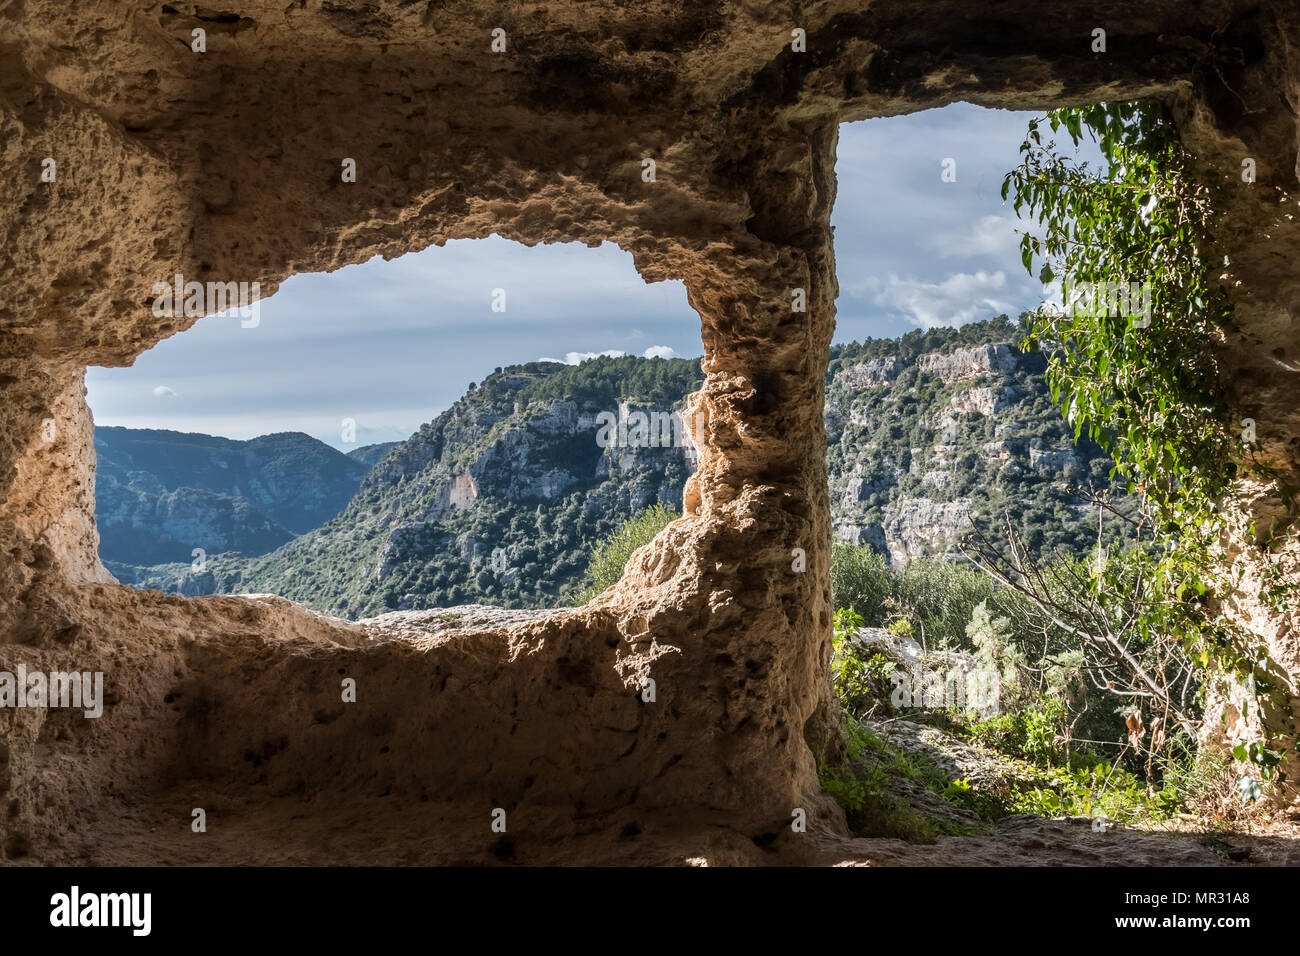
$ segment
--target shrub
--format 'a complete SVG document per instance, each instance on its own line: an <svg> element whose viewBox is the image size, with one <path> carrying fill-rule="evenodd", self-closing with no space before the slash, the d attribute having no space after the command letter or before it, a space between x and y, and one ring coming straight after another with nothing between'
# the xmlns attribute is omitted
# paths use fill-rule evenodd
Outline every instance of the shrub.
<svg viewBox="0 0 1300 956"><path fill-rule="evenodd" d="M969 646L966 636L966 629L976 606L994 596L993 585L987 576L972 567L950 564L940 560L917 560L909 563L898 582L897 597L900 612L910 619L919 632L916 636L931 648L939 647L960 648Z"/></svg>
<svg viewBox="0 0 1300 956"><path fill-rule="evenodd" d="M832 680L836 695L845 711L854 716L865 714L878 700L887 699L890 676L896 665L879 652L867 658L854 640L857 630L863 626L863 619L851 607L836 611L834 618L832 669Z"/></svg>
<svg viewBox="0 0 1300 956"><path fill-rule="evenodd" d="M621 578L627 563L634 551L648 543L664 528L680 515L672 506L656 503L641 513L623 522L620 527L597 543L590 552L586 581L571 594L573 606L581 606L616 583Z"/></svg>
<svg viewBox="0 0 1300 956"><path fill-rule="evenodd" d="M884 557L868 546L839 542L832 548L831 583L835 609L851 609L861 616L864 626L878 627L882 625L885 617L885 600L895 593L894 575Z"/></svg>

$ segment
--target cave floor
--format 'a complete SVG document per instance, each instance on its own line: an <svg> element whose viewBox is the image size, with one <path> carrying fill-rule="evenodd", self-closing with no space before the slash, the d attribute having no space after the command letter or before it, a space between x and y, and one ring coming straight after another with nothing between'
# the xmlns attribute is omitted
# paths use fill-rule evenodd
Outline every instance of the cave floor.
<svg viewBox="0 0 1300 956"><path fill-rule="evenodd" d="M844 838L827 832L787 833L763 847L733 829L703 820L655 819L629 808L625 818L591 817L586 828L566 818L563 808L538 812L514 833L491 834L478 805L408 801L392 796L357 797L230 795L215 799L211 786L182 785L139 801L105 803L56 845L42 847L38 858L5 859L6 865L147 866L313 866L558 865L1067 866L1132 867L1161 866L1300 866L1300 825L1275 824L1245 832L1210 833L1126 828L1099 832L1084 818L1009 817L985 834L943 838L933 844L911 844L898 839ZM191 809L204 802L207 832L193 832Z"/></svg>

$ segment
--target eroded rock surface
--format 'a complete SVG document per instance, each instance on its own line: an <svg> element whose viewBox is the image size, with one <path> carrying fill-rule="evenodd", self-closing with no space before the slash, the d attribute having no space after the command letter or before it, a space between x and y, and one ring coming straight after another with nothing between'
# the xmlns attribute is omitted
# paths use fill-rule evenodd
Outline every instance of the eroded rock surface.
<svg viewBox="0 0 1300 956"><path fill-rule="evenodd" d="M826 671L830 651L829 524L821 405L836 289L830 228L837 124L965 100L1022 109L1153 94L1173 99L1210 178L1233 194L1225 232L1245 338L1225 343L1243 409L1261 423L1262 452L1291 477L1300 458L1294 253L1300 241L1287 196L1296 186L1297 31L1290 3L1159 1L1106 9L1107 54L1090 52L1095 16L1078 4L1014 2L977 10L964 0L817 3L792 20L787 7L758 3L550 4L239 2L216 11L186 3L33 1L0 8L0 279L0 668L103 670L109 699L98 721L40 708L2 711L0 848L10 862L759 861L772 858L754 842L788 828L792 806L809 809L809 844L786 837L771 852L787 860L831 861L805 847L841 838L843 817L818 791L814 755L835 744ZM689 404L701 452L682 518L634 556L623 583L580 610L448 641L371 641L358 629L277 600L167 598L118 586L99 566L92 515L94 458L81 374L87 364L120 365L198 319L152 314L155 282L259 282L266 296L286 277L493 233L526 243L616 241L648 281L681 278L701 319L706 380ZM1295 618L1263 615L1246 580L1233 611L1256 625L1279 665L1296 674ZM1277 494L1263 486L1252 497L1262 514L1278 514ZM1258 182L1237 183L1242 155L1257 160ZM190 833L192 807L208 807L208 834ZM508 811L509 834L489 830L494 807ZM340 702L340 681L356 679L356 703ZM806 572L792 573L792 549L805 549ZM490 31L500 27L508 48L493 55ZM793 28L806 30L806 52L790 48ZM792 311L792 289L805 290L807 312ZM647 678L656 681L656 704L639 699ZM206 31L206 53L192 51L193 30ZM343 160L355 160L356 182L341 181Z"/></svg>

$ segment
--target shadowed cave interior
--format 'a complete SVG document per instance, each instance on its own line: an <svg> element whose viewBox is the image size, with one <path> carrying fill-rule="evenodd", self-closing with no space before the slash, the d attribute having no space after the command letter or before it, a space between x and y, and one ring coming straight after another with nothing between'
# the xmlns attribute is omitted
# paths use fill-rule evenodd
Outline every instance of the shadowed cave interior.
<svg viewBox="0 0 1300 956"><path fill-rule="evenodd" d="M3 856L12 863L706 863L951 862L952 849L850 839L841 809L819 789L816 761L838 745L828 679L831 612L823 392L837 290L830 228L838 123L955 102L1028 109L1142 97L1165 99L1228 212L1217 240L1234 252L1227 276L1245 336L1224 346L1241 410L1261 423L1261 452L1292 478L1300 452L1300 412L1294 407L1295 289L1289 266L1298 235L1285 206L1296 179L1296 35L1284 5L1219 3L1192 12L1160 1L1108 21L1109 53L1092 54L1086 13L1010 3L996 21L896 0L862 12L833 5L808 16L806 53L789 48L791 24L744 7L525 7L504 16L510 52L493 56L481 7L454 2L433 13L385 2L357 11L250 3L216 17L199 7L124 3L74 10L38 3L6 12L16 49L0 97L5 164L28 172L1 185L6 256L0 314L0 484L0 667L105 672L105 716L91 722L52 708L5 711L0 770ZM700 461L683 494L683 515L633 558L621 583L583 608L487 633L433 628L419 635L327 618L277 598L172 598L115 584L97 558L90 414L83 397L86 366L122 364L194 319L158 319L149 308L153 283L173 275L260 283L265 296L288 276L494 233L523 243L611 241L629 252L646 280L681 279L702 326L704 384L687 403ZM1224 609L1247 623L1284 675L1300 666L1292 622L1263 611L1247 581ZM1095 855L1195 863L1204 850L1151 835ZM1034 860L1037 839L1009 834L970 844L972 859ZM1260 522L1286 511L1274 488L1244 484L1234 505ZM644 155L658 157L655 200L647 200L640 172ZM1243 155L1257 160L1254 188L1233 188ZM366 172L347 184L335 175L344 156ZM58 181L40 181L41 157L58 157ZM807 810L808 833L788 831L792 807ZM792 547L807 550L807 573L789 574ZM357 703L337 704L343 679L356 680ZM191 808L206 809L208 833L190 831ZM636 692L651 676L660 692L651 707ZM807 313L791 313L788 294L806 290ZM197 55L184 38L205 28L207 50ZM496 807L511 820L505 835L489 828Z"/></svg>

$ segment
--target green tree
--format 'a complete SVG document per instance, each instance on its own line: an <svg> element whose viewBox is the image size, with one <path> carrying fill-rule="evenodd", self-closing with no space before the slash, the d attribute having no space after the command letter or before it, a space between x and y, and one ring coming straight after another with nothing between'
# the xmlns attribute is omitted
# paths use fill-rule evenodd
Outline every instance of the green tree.
<svg viewBox="0 0 1300 956"><path fill-rule="evenodd" d="M680 514L668 504L656 503L639 514L623 522L619 528L596 544L590 553L586 581L572 593L572 600L575 606L580 606L616 583L622 576L625 567L633 552L650 541Z"/></svg>
<svg viewBox="0 0 1300 956"><path fill-rule="evenodd" d="M1131 629L1147 670L1129 663L1142 693L1182 651L1204 672L1217 671L1234 676L1253 697L1289 719L1289 701L1262 701L1271 684L1251 635L1216 613L1215 597L1234 588L1218 556L1233 533L1220 505L1243 461L1216 345L1233 329L1230 302L1216 275L1229 261L1216 250L1214 196L1194 178L1192 159L1165 107L1157 102L1103 104L1058 110L1045 119L1053 135L1063 130L1075 145L1089 135L1099 146L1108 166L1100 171L1061 155L1039 120L1031 121L1019 166L1007 175L1002 192L1023 218L1041 224L1041 235L1025 232L1021 245L1023 265L1046 283L1060 275L1067 289L1063 309L1043 308L1031 315L1025 348L1041 348L1048 357L1048 383L1077 436L1085 432L1114 455L1117 471L1143 498L1147 534L1142 544L1119 554L1087 587L1105 614L1126 601L1136 609ZM1098 618L1098 626L1079 629L1094 641L1109 628L1109 618ZM1275 752L1256 742L1268 760L1255 760L1266 776ZM1260 462L1249 463L1260 477L1277 480ZM1284 486L1279 491L1294 515L1295 503ZM1166 696L1161 717L1168 721L1172 707Z"/></svg>

